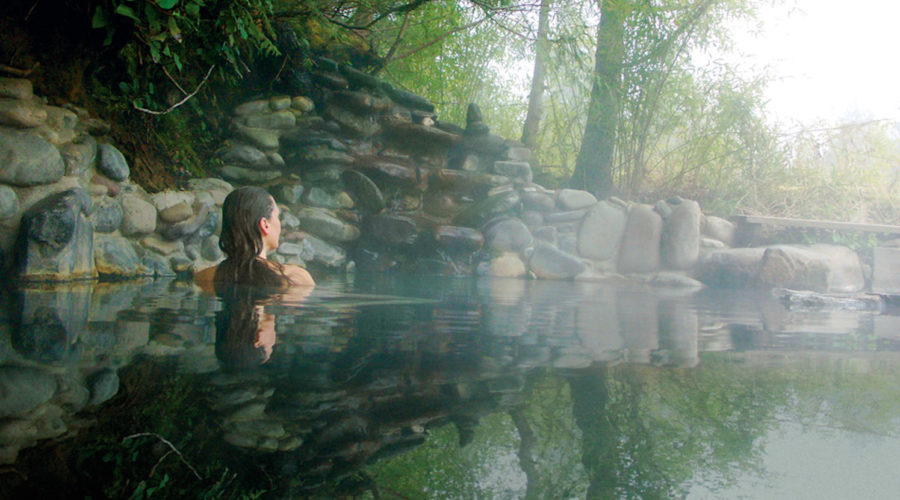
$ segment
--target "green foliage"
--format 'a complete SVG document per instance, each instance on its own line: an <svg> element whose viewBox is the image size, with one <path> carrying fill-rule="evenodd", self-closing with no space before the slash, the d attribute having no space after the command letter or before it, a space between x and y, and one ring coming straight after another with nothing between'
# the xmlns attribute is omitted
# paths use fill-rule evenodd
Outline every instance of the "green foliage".
<svg viewBox="0 0 900 500"><path fill-rule="evenodd" d="M245 74L248 68L247 61L257 54L277 54L278 50L274 42L275 34L270 23L272 5L270 0L102 0L95 8L92 23L93 28L105 31L104 45L116 47L118 56L124 65L125 79L118 85L123 95L134 107L164 110L203 84L206 69L218 66L217 76L224 81L230 81Z"/></svg>

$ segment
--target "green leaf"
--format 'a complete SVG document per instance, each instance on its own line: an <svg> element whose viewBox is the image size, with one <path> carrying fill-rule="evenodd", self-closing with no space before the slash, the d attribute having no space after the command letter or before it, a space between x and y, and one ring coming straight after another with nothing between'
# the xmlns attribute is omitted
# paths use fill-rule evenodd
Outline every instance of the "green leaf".
<svg viewBox="0 0 900 500"><path fill-rule="evenodd" d="M150 51L153 62L158 63L160 60L160 55L159 48L157 43L152 43L150 44L149 45Z"/></svg>
<svg viewBox="0 0 900 500"><path fill-rule="evenodd" d="M95 10L92 20L92 28L102 28L107 26L109 22L108 17L106 10L99 6Z"/></svg>
<svg viewBox="0 0 900 500"><path fill-rule="evenodd" d="M185 12L189 15L196 18L199 17L200 11L200 4L193 2L189 2L185 7Z"/></svg>
<svg viewBox="0 0 900 500"><path fill-rule="evenodd" d="M175 17L169 17L168 22L168 26L169 32L177 41L181 42L181 31L177 24Z"/></svg>
<svg viewBox="0 0 900 500"><path fill-rule="evenodd" d="M157 0L157 5L161 8L165 10L167 10L171 9L176 5L177 5L179 0Z"/></svg>
<svg viewBox="0 0 900 500"><path fill-rule="evenodd" d="M175 64L179 71L183 70L182 66L182 62L181 62L179 57L177 54L173 54L172 56Z"/></svg>
<svg viewBox="0 0 900 500"><path fill-rule="evenodd" d="M115 9L115 13L123 16L128 17L139 23L140 23L140 19L137 16L136 12L130 7L124 5L120 5Z"/></svg>

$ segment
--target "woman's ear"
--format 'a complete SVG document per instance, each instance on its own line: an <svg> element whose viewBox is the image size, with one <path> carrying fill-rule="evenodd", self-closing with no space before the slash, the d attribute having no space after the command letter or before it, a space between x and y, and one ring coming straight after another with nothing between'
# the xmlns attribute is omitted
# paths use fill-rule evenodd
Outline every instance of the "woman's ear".
<svg viewBox="0 0 900 500"><path fill-rule="evenodd" d="M267 235L270 229L269 221L265 217L261 217L258 224L262 235Z"/></svg>

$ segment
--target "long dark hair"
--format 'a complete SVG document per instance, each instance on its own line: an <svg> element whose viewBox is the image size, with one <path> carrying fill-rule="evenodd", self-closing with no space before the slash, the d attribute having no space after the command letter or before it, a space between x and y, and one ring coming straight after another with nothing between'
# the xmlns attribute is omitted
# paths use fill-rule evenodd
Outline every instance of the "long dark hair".
<svg viewBox="0 0 900 500"><path fill-rule="evenodd" d="M259 187L245 186L234 190L224 199L222 226L219 245L227 258L218 266L215 275L217 293L223 285L227 287L238 284L270 287L282 287L292 283L284 273L282 266L259 258L259 254L263 247L262 235L259 228L259 219L271 217L275 206L274 201L267 191Z"/></svg>

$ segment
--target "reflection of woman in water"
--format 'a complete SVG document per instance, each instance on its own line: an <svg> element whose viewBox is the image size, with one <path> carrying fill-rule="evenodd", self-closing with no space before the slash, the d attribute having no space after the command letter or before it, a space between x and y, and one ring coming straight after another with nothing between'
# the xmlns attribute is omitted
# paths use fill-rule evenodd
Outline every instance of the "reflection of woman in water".
<svg viewBox="0 0 900 500"><path fill-rule="evenodd" d="M236 369L252 367L266 362L271 355L275 341L275 318L273 314L264 312L263 297L248 287L232 286L226 295L220 295L223 301L222 309L216 313L215 320L216 333L215 350L217 358L227 368Z"/></svg>
<svg viewBox="0 0 900 500"><path fill-rule="evenodd" d="M215 292L223 301L222 310L216 313L216 356L226 365L232 368L250 367L269 360L275 342L274 315L264 312L263 305L278 296L300 300L308 294L315 282L306 270L296 265L281 265L268 260L266 255L278 248L281 230L280 210L274 200L264 189L249 186L235 189L224 200L221 236L218 244L227 257L221 264L195 273L195 282L206 291Z"/></svg>
<svg viewBox="0 0 900 500"><path fill-rule="evenodd" d="M233 190L226 198L223 205L222 227L219 244L227 258L218 265L197 272L193 278L205 290L214 289L218 292L223 286L242 285L269 287L312 286L316 283L305 269L291 264L281 265L268 260L267 253L278 248L281 229L280 210L272 197L262 188L247 186Z"/></svg>

